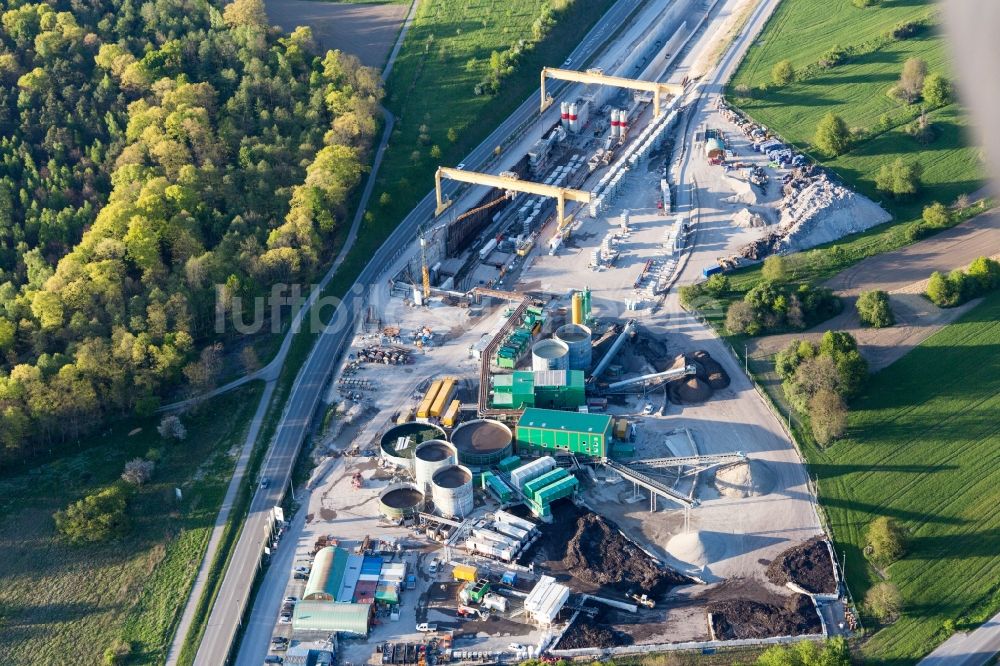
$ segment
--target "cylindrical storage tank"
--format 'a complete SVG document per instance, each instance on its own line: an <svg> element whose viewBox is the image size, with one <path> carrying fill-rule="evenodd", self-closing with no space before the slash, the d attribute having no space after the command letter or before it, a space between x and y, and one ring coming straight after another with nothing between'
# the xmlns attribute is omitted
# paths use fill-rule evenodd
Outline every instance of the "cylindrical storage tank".
<svg viewBox="0 0 1000 666"><path fill-rule="evenodd" d="M590 319L592 312L592 294L588 285L584 290L582 296L583 315L584 321L579 323L586 323Z"/></svg>
<svg viewBox="0 0 1000 666"><path fill-rule="evenodd" d="M565 343L555 339L546 339L538 342L532 347L532 367L534 371L557 370L564 370L568 368L568 357L569 349Z"/></svg>
<svg viewBox="0 0 1000 666"><path fill-rule="evenodd" d="M583 318L583 296L581 292L574 292L572 298L572 323L581 325L584 323Z"/></svg>
<svg viewBox="0 0 1000 666"><path fill-rule="evenodd" d="M389 520L396 521L414 517L425 508L425 495L412 483L403 482L390 485L379 496L379 512Z"/></svg>
<svg viewBox="0 0 1000 666"><path fill-rule="evenodd" d="M431 484L432 492L432 497L436 511L445 516L463 518L471 513L474 507L473 484L473 475L470 469L464 466L456 465L450 465L437 470L433 475Z"/></svg>
<svg viewBox="0 0 1000 666"><path fill-rule="evenodd" d="M383 434L380 440L379 456L398 467L408 470L412 473L414 469L414 453L417 446L425 441L434 439L445 440L447 435L443 429L433 424L418 422L409 422L392 427ZM401 438L409 440L408 446L399 449Z"/></svg>
<svg viewBox="0 0 1000 666"><path fill-rule="evenodd" d="M513 434L508 426L498 421L486 419L476 419L462 423L452 432L451 441L457 452L459 464L476 469L495 466L502 460L510 456L513 448Z"/></svg>
<svg viewBox="0 0 1000 666"><path fill-rule="evenodd" d="M431 480L433 475L437 470L450 465L455 465L458 461L457 452L454 446L446 441L436 439L423 442L414 449L414 475L416 486L427 496L431 491Z"/></svg>
<svg viewBox="0 0 1000 666"><path fill-rule="evenodd" d="M568 348L568 365L570 369L588 371L592 361L592 330L586 326L579 324L567 324L557 328L553 338L566 344Z"/></svg>

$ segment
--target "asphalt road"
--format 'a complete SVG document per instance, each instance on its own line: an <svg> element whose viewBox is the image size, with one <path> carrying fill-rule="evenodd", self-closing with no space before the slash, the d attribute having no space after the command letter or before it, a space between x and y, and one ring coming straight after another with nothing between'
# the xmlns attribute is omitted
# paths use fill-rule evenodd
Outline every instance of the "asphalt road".
<svg viewBox="0 0 1000 666"><path fill-rule="evenodd" d="M918 663L918 666L982 666L990 662L992 658L1000 649L1000 613L970 633L956 633L926 657Z"/></svg>
<svg viewBox="0 0 1000 666"><path fill-rule="evenodd" d="M419 226L432 218L436 197L432 190L417 205L376 252L342 300L331 322L323 331L295 380L284 413L261 471L261 477L270 480L268 488L258 488L251 503L250 510L213 607L194 663L198 666L217 666L225 663L251 592L251 588L268 534L271 509L279 503L289 482L292 469L330 376L345 346L352 337L355 321L363 309L367 287L382 278L381 272L413 241ZM478 169L492 157L494 149L537 113L539 94L537 90L463 160L470 170ZM623 23L635 6L634 0L619 0L598 22L570 55L576 63L588 56ZM454 194L458 189L458 183L447 182L442 186L446 194ZM553 106L545 112L553 120L559 108ZM553 95L558 95L565 85L550 86Z"/></svg>

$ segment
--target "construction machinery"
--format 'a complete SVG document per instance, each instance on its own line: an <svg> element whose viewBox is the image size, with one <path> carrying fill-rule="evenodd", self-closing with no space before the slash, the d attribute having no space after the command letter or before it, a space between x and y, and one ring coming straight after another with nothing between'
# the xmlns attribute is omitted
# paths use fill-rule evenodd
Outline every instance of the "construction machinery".
<svg viewBox="0 0 1000 666"><path fill-rule="evenodd" d="M669 94L680 95L684 89L681 85L646 81L606 75L596 70L589 70L585 72L545 67L541 69L540 83L541 99L540 112L544 112L547 107L552 104L553 99L546 96L546 78L550 78L581 83L603 85L649 92L653 93L654 117L658 117L660 113L660 99L662 94Z"/></svg>
<svg viewBox="0 0 1000 666"><path fill-rule="evenodd" d="M359 471L354 473L352 477L352 486L354 489L358 489L362 488L363 484L363 480L362 473Z"/></svg>
<svg viewBox="0 0 1000 666"><path fill-rule="evenodd" d="M558 229L563 229L566 224L565 205L567 201L587 204L591 198L590 192L521 180L514 172L504 172L499 176L439 166L435 175L436 208L435 215L439 215L451 205L453 201L444 199L441 184L443 178L471 184L488 186L508 191L519 192L554 198L557 200L557 211Z"/></svg>
<svg viewBox="0 0 1000 666"><path fill-rule="evenodd" d="M653 599L649 598L647 594L641 594L641 595L634 591L629 591L626 596L632 599L644 607L649 608L655 608L655 602Z"/></svg>

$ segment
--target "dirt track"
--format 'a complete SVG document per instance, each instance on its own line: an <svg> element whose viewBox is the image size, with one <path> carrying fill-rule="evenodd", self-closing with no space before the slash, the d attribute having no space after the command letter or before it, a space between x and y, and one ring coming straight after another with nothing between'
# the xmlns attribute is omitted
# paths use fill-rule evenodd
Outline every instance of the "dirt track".
<svg viewBox="0 0 1000 666"><path fill-rule="evenodd" d="M991 211L935 236L902 249L868 258L843 271L825 283L845 300L842 313L805 332L768 336L751 342L751 355L767 356L780 350L793 339L818 339L826 330L844 330L854 335L873 372L891 364L938 330L959 317L977 304L977 300L956 308L939 309L922 296L923 286L930 274L935 271L945 272L966 266L979 256L991 256L1000 252L1000 211ZM888 291L897 323L892 327L878 330L862 327L854 306L858 293L876 288Z"/></svg>
<svg viewBox="0 0 1000 666"><path fill-rule="evenodd" d="M304 25L310 27L317 42L323 49L337 49L358 56L365 65L381 68L390 52L402 23L409 10L409 4L346 4L316 0L266 0L266 9L270 21L288 31Z"/></svg>

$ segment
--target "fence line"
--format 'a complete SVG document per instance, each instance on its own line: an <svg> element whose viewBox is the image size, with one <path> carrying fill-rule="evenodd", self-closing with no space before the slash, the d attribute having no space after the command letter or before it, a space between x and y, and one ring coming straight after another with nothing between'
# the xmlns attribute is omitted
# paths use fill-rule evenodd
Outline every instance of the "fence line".
<svg viewBox="0 0 1000 666"><path fill-rule="evenodd" d="M724 340L712 324L698 312L684 308L688 313L705 326L716 339L729 351L737 365L743 362L746 375L755 391L779 422L783 431L793 445L802 463L807 466L807 460L803 452L802 447L791 426L792 416L792 407L788 407L787 420L773 398L758 381L755 372L751 369L749 361L751 357L748 353L741 357L728 341ZM844 574L844 564L837 555L836 549L832 548L833 534L829 518L824 507L819 502L819 488L812 476L807 474L807 488L817 500L812 504L818 520L830 544L834 562L840 569L840 579L850 603L855 609L858 628L863 631L860 614L857 610L857 605ZM798 427L803 425L799 420Z"/></svg>

